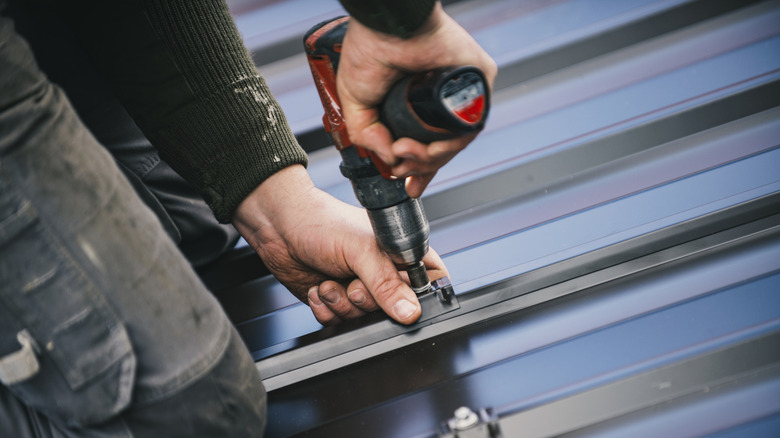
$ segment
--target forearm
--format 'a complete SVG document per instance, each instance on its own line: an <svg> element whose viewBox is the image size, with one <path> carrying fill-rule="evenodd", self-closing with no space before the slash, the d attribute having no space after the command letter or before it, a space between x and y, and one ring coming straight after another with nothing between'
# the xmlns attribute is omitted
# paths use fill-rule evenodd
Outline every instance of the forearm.
<svg viewBox="0 0 780 438"><path fill-rule="evenodd" d="M229 221L237 205L264 180L277 171L293 164L306 164L306 157L291 132L281 109L258 74L243 44L225 4L220 0L128 0L120 2L75 2L70 14L80 38L120 99L165 160L200 191L221 222Z"/></svg>
<svg viewBox="0 0 780 438"><path fill-rule="evenodd" d="M436 0L396 0L392 1L378 0L340 0L345 9L349 12L351 16L366 26L374 30L404 38L412 36L427 20L433 10Z"/></svg>

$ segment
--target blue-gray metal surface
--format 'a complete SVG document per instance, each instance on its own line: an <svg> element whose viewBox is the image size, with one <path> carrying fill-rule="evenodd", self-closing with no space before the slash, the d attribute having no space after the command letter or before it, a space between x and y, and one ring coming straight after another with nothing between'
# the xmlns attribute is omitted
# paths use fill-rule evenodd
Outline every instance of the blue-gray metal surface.
<svg viewBox="0 0 780 438"><path fill-rule="evenodd" d="M673 267L592 288L561 303L528 309L485 322L470 330L462 330L346 368L332 376L314 379L271 393L270 417L272 432L296 433L315 428L309 435L340 436L428 436L437 425L434 419L443 419L461 404L494 407L503 413L532 408L662 366L681 361L780 329L780 279L776 262L778 255L778 229L772 238L756 237L752 242L686 261ZM316 398L329 392L338 403L324 403ZM777 402L765 408L777 413L780 408ZM380 412L393 413L385 419Z"/></svg>
<svg viewBox="0 0 780 438"><path fill-rule="evenodd" d="M433 436L457 406L494 407L500 417L555 409L573 397L667 365L682 362L780 330L780 234L775 218L752 217L715 233L723 242L702 235L643 253L629 243L750 203L775 201L780 183L780 1L598 0L465 0L447 3L446 9L496 58L500 68L491 116L483 134L438 174L423 199L432 226L431 245L443 255L464 308L452 321L470 321L455 329L445 319L410 334L399 328L385 329L377 318L351 331L323 330L309 312L269 276L219 290L270 391L268 436ZM236 10L238 24L264 75L302 141L319 135L322 111L300 45L300 35L314 23L344 13L336 1L270 1L257 8ZM615 436L779 433L780 383L773 377L737 384L710 396L685 398L584 426L577 434ZM580 274L502 302L501 284L531 282L566 262L618 252L619 264ZM312 145L310 172L318 186L346 202L356 204L348 182L339 174L336 150ZM650 267L610 281L587 283L586 278L624 269L633 256ZM264 297L251 308L230 303L258 293ZM389 333L389 338L360 341L362 333ZM513 311L479 310L492 301ZM519 299L535 306L516 306Z"/></svg>

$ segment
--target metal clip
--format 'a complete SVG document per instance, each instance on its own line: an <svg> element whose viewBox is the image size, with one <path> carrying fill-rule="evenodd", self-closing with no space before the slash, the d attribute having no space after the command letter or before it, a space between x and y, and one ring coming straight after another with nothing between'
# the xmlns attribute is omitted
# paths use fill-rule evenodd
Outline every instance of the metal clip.
<svg viewBox="0 0 780 438"><path fill-rule="evenodd" d="M452 285L448 277L444 277L432 282L431 283L431 291L418 295L418 299L422 308L422 314L417 323L423 322L448 312L459 309L460 307Z"/></svg>

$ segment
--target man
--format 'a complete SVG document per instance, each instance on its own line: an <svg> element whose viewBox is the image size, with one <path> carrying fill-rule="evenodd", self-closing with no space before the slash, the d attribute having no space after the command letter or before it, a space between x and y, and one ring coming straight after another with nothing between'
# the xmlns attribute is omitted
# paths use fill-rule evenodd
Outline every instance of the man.
<svg viewBox="0 0 780 438"><path fill-rule="evenodd" d="M0 436L168 436L260 436L264 426L265 398L252 361L235 331L169 236L184 228L165 226L169 208L148 209L95 137L99 127L86 128L61 89L49 81L36 64L33 51L4 16L0 26L0 284ZM115 2L66 2L60 9L76 41L165 162L196 188L220 223L231 222L280 281L309 305L320 323L329 324L381 308L400 323L411 323L419 317L420 305L387 256L378 249L364 211L343 204L315 188L305 170L306 158L289 130L283 114L252 65L224 3L209 0L129 1ZM438 169L469 143L469 138L423 145L405 138L394 143L376 116L376 108L390 84L404 72L426 70L442 65L471 64L482 67L492 83L496 65L434 0L397 2L343 1L353 18L345 38L339 77L339 91L353 142L376 151L399 178L409 176L408 192L418 197ZM447 270L433 250L424 260L435 278ZM125 173L132 178L139 176L137 167Z"/></svg>

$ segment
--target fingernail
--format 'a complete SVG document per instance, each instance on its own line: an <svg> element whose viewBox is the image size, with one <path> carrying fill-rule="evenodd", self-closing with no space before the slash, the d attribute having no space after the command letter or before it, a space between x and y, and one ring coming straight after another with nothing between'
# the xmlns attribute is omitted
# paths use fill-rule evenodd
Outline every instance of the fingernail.
<svg viewBox="0 0 780 438"><path fill-rule="evenodd" d="M326 302L330 304L336 304L340 299L340 295L336 290L332 289L329 290L324 292L320 295L321 299Z"/></svg>
<svg viewBox="0 0 780 438"><path fill-rule="evenodd" d="M318 295L318 290L319 290L318 286L312 286L307 293L309 301L311 304L319 306L323 304L320 300L319 296Z"/></svg>
<svg viewBox="0 0 780 438"><path fill-rule="evenodd" d="M407 300L403 299L396 302L393 309L396 315L398 320L405 320L412 316L416 311L418 307Z"/></svg>
<svg viewBox="0 0 780 438"><path fill-rule="evenodd" d="M363 290L359 289L356 289L349 293L348 296L351 302L357 305L365 304L366 300L366 296Z"/></svg>

